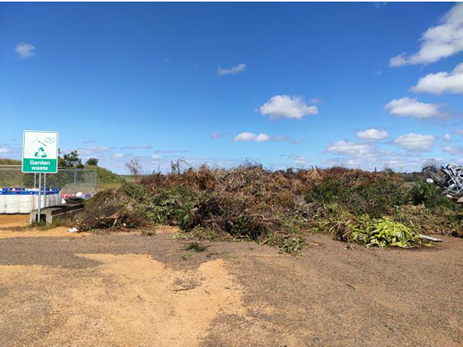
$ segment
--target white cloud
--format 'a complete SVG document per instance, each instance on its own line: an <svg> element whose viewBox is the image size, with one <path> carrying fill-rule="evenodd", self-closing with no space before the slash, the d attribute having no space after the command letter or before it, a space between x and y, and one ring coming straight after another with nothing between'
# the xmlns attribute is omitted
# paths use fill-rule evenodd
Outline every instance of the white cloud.
<svg viewBox="0 0 463 347"><path fill-rule="evenodd" d="M390 66L394 67L399 66L405 65L407 64L407 60L404 53L401 54L390 58L389 62Z"/></svg>
<svg viewBox="0 0 463 347"><path fill-rule="evenodd" d="M21 59L26 59L34 55L35 47L34 45L23 43L18 43L20 44L16 45L15 50L19 55Z"/></svg>
<svg viewBox="0 0 463 347"><path fill-rule="evenodd" d="M293 161L294 165L299 166L306 166L309 162L307 158L305 156L301 155L296 157L295 157Z"/></svg>
<svg viewBox="0 0 463 347"><path fill-rule="evenodd" d="M287 95L275 95L268 101L260 107L259 112L264 115L270 115L271 119L276 119L281 117L291 119L301 119L305 116L318 114L318 108L312 105L308 105L304 102L303 98L296 96L292 97Z"/></svg>
<svg viewBox="0 0 463 347"><path fill-rule="evenodd" d="M379 140L387 138L388 134L386 131L383 131L372 128L373 129L369 129L362 131L358 131L356 134L357 138L364 140Z"/></svg>
<svg viewBox="0 0 463 347"><path fill-rule="evenodd" d="M245 132L241 133L236 136L235 135L234 141L239 142L241 141L242 142L254 141L257 135L253 133L248 132Z"/></svg>
<svg viewBox="0 0 463 347"><path fill-rule="evenodd" d="M419 156L412 159L408 158L402 156L392 155L392 159L384 160L384 168L390 168L396 171L409 172L414 172L421 171L422 167L425 162L429 161L430 158L423 158Z"/></svg>
<svg viewBox="0 0 463 347"><path fill-rule="evenodd" d="M218 69L218 74L221 75L221 76L230 74L233 75L243 72L244 72L245 68L246 68L246 64L240 64L236 66L231 67L233 68L228 69L220 67Z"/></svg>
<svg viewBox="0 0 463 347"><path fill-rule="evenodd" d="M403 167L404 165L403 161L402 160L392 159L390 160L385 160L384 162L385 166L389 168L390 167Z"/></svg>
<svg viewBox="0 0 463 347"><path fill-rule="evenodd" d="M426 119L440 117L445 116L440 111L440 105L420 102L415 98L404 97L400 99L395 99L385 105L385 109L389 110L391 114L396 115L400 117L410 117L415 118Z"/></svg>
<svg viewBox="0 0 463 347"><path fill-rule="evenodd" d="M458 129L454 130L454 133L458 135L463 135L463 129Z"/></svg>
<svg viewBox="0 0 463 347"><path fill-rule="evenodd" d="M9 142L0 142L0 156L6 157L12 159L20 159L22 150L21 145L15 141L11 141Z"/></svg>
<svg viewBox="0 0 463 347"><path fill-rule="evenodd" d="M259 142L263 142L270 141L271 139L271 137L269 135L262 133L258 135L257 135L254 141Z"/></svg>
<svg viewBox="0 0 463 347"><path fill-rule="evenodd" d="M445 134L443 137L444 141L449 142L451 141L451 135L449 134Z"/></svg>
<svg viewBox="0 0 463 347"><path fill-rule="evenodd" d="M90 146L88 147L84 147L75 149L79 154L84 155L91 156L95 156L96 154L100 154L100 155L110 150L110 147L104 146Z"/></svg>
<svg viewBox="0 0 463 347"><path fill-rule="evenodd" d="M364 144L347 141L338 141L331 144L326 148L325 153L331 154L331 157L322 157L321 161L324 165L333 166L341 166L353 168L361 168L365 170L380 170L388 167L395 170L406 171L416 171L421 169L422 165L428 158L424 158L418 150L411 155L410 151L404 152L387 151L380 148L377 142Z"/></svg>
<svg viewBox="0 0 463 347"><path fill-rule="evenodd" d="M215 132L211 132L210 134L210 138L213 139L217 139L222 137L223 135L221 133Z"/></svg>
<svg viewBox="0 0 463 347"><path fill-rule="evenodd" d="M120 158L124 157L124 153L116 153L115 152L114 157L119 158Z"/></svg>
<svg viewBox="0 0 463 347"><path fill-rule="evenodd" d="M371 153L371 149L370 145L364 144L359 144L348 141L336 141L328 146L326 150L329 152L335 152L343 154L358 155L363 155Z"/></svg>
<svg viewBox="0 0 463 347"><path fill-rule="evenodd" d="M435 94L452 93L456 94L459 93L463 93L463 63L459 63L451 73L445 72L431 73L422 78L420 78L416 86L412 87L411 90L416 93L430 93Z"/></svg>
<svg viewBox="0 0 463 347"><path fill-rule="evenodd" d="M447 152L448 153L456 155L459 154L463 153L463 147L453 146L445 146L444 148L443 146L443 151Z"/></svg>
<svg viewBox="0 0 463 347"><path fill-rule="evenodd" d="M174 155L178 155L183 154L189 152L186 150L157 150L153 153L158 154L163 154Z"/></svg>
<svg viewBox="0 0 463 347"><path fill-rule="evenodd" d="M279 141L283 141L287 139L286 137L282 136L278 136L272 137L265 133L257 134L250 132L243 132L234 137L234 141L237 142L260 142Z"/></svg>
<svg viewBox="0 0 463 347"><path fill-rule="evenodd" d="M377 166L380 158L383 158L383 153L376 145L368 144L361 144L348 141L337 141L332 143L326 148L326 152L334 154L335 158L323 158L322 162L331 166L344 166L354 168L362 168L370 170Z"/></svg>
<svg viewBox="0 0 463 347"><path fill-rule="evenodd" d="M443 17L439 25L430 28L421 36L421 45L420 49L417 53L410 55L403 53L390 59L390 66L396 66L422 64L432 63L457 53L463 51L463 3L458 3L448 12Z"/></svg>
<svg viewBox="0 0 463 347"><path fill-rule="evenodd" d="M421 156L421 153L416 153L411 157L409 152L403 153L387 151L382 150L372 145L369 155L349 155L339 156L332 158L322 158L322 163L331 166L341 166L353 168L361 168L365 170L380 170L386 168L391 168L394 170L410 172L416 171L420 171L424 162L428 161L431 158L425 158Z"/></svg>
<svg viewBox="0 0 463 347"><path fill-rule="evenodd" d="M155 154L152 155L151 158L152 159L155 161L159 161L165 159L163 158L165 157L160 154L155 153Z"/></svg>
<svg viewBox="0 0 463 347"><path fill-rule="evenodd" d="M412 133L405 135L403 135L393 141L397 145L409 151L430 151L433 147L436 140L436 137L432 135L423 135Z"/></svg>
<svg viewBox="0 0 463 347"><path fill-rule="evenodd" d="M135 146L123 146L119 149L124 150L137 150L139 149L144 150L148 150L152 149L152 146L150 145L137 145Z"/></svg>

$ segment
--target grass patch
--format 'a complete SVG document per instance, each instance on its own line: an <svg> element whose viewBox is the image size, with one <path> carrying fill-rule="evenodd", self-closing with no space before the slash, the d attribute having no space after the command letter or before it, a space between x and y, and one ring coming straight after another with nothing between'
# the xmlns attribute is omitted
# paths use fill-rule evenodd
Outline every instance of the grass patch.
<svg viewBox="0 0 463 347"><path fill-rule="evenodd" d="M53 229L55 228L68 226L68 223L64 220L58 219L56 219L49 223L48 224L44 221L38 222L34 222L25 227L28 228L34 228L40 230L46 230Z"/></svg>
<svg viewBox="0 0 463 347"><path fill-rule="evenodd" d="M207 250L210 246L208 246L202 245L197 242L191 242L193 243L189 243L185 248L185 250L190 251L190 250L196 252L203 252Z"/></svg>
<svg viewBox="0 0 463 347"><path fill-rule="evenodd" d="M156 234L156 230L150 229L144 229L141 231L141 235L144 236L155 236Z"/></svg>

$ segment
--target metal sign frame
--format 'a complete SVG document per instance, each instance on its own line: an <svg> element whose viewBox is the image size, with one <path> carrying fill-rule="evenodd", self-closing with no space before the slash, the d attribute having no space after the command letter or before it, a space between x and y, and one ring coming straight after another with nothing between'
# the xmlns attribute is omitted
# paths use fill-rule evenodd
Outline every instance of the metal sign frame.
<svg viewBox="0 0 463 347"><path fill-rule="evenodd" d="M39 174L38 181L39 185L38 194L37 218L36 222L41 222L42 220L41 212L42 184L42 175L44 178L44 195L45 193L44 201L46 206L47 193L46 178L47 173L50 174L56 174L58 171L58 162L59 140L59 133L52 131L41 131L25 130L23 133L22 161L21 169L23 173L30 173ZM29 158L24 158L26 147L26 133L38 133L42 134L44 133L53 134L56 140L53 146L56 146L55 150L55 154L54 158L50 158L46 159L38 157L37 159ZM52 171L45 170L42 168L48 168L44 163L51 160L55 160L54 170ZM37 165L37 168L41 166L41 169L34 170L30 169L29 170L25 169L25 160L30 160L29 164L33 165ZM45 153L44 149L41 147L36 154L37 155L40 150ZM37 160L37 163L32 164L32 160ZM43 142L44 146L47 145Z"/></svg>
<svg viewBox="0 0 463 347"><path fill-rule="evenodd" d="M22 158L22 163L21 168L23 173L38 173L40 174L45 173L49 173L53 174L58 172L58 160L59 138L59 133L54 131L43 131L25 130L23 133ZM25 158L26 144L26 134L28 133L53 134L56 139L55 143L52 145L57 148L55 148L55 156L52 158L48 158L46 159L38 157L39 158ZM55 161L54 165L54 169L51 171L46 170L43 168L47 168L44 163L52 160ZM26 160L30 160L29 164L32 167L25 167ZM37 165L36 167L41 169L32 170L35 168L31 165ZM37 163L32 164L32 160L36 160ZM39 148L42 150L44 148Z"/></svg>

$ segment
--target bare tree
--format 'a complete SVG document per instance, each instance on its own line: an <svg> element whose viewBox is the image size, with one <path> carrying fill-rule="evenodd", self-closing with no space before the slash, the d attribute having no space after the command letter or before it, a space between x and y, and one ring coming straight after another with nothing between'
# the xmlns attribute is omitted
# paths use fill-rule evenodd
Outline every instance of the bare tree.
<svg viewBox="0 0 463 347"><path fill-rule="evenodd" d="M126 168L130 173L132 175L136 178L143 173L142 165L139 159L138 158L134 158L129 161L130 162L125 163L125 166Z"/></svg>

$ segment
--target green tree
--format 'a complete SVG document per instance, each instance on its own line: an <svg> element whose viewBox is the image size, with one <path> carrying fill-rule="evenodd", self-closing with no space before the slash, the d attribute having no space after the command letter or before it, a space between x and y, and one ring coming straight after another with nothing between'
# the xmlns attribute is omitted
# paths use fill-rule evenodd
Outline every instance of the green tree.
<svg viewBox="0 0 463 347"><path fill-rule="evenodd" d="M72 151L63 155L63 157L59 156L58 159L59 167L68 168L84 168L84 167L77 151Z"/></svg>
<svg viewBox="0 0 463 347"><path fill-rule="evenodd" d="M98 166L98 162L99 162L98 158L92 157L88 159L85 164L89 166Z"/></svg>

